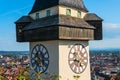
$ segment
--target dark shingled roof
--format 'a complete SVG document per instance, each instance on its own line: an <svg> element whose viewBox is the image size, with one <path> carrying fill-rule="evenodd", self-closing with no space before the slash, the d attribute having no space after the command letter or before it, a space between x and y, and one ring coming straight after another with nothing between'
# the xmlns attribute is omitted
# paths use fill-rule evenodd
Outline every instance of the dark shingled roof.
<svg viewBox="0 0 120 80"><path fill-rule="evenodd" d="M35 29L38 28L50 26L54 25L58 25L59 22L58 19L59 21L58 16L51 16L49 17L41 18L38 20L36 20L29 25L24 28L23 30Z"/></svg>
<svg viewBox="0 0 120 80"><path fill-rule="evenodd" d="M59 5L62 5L70 7L79 9L83 11L88 12L88 11L84 4L82 0L59 0Z"/></svg>
<svg viewBox="0 0 120 80"><path fill-rule="evenodd" d="M48 8L59 5L61 5L65 6L79 9L83 11L88 12L88 11L84 4L82 0L35 0L35 2L32 9L29 14L34 13L34 12Z"/></svg>
<svg viewBox="0 0 120 80"><path fill-rule="evenodd" d="M22 17L15 22L15 23L28 22L32 22L34 20L29 16L22 16Z"/></svg>
<svg viewBox="0 0 120 80"><path fill-rule="evenodd" d="M94 27L90 25L82 19L69 16L61 15L53 15L55 16L51 16L39 19L40 20L36 20L29 25L24 28L23 30L37 29L38 28L52 26L67 26L74 27L89 28L94 28Z"/></svg>
<svg viewBox="0 0 120 80"><path fill-rule="evenodd" d="M59 25L61 25L65 26L63 25L68 26L75 27L88 28L94 28L94 27L90 25L85 21L83 19L69 16L61 15L59 17Z"/></svg>
<svg viewBox="0 0 120 80"><path fill-rule="evenodd" d="M85 15L87 16L84 17L84 20L89 21L100 20L100 21L104 20L95 14L93 13L89 13Z"/></svg>

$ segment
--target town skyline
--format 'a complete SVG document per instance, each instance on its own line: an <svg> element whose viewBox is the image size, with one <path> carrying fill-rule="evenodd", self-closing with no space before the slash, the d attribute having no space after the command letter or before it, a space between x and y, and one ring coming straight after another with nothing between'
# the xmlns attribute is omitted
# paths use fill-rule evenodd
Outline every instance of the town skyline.
<svg viewBox="0 0 120 80"><path fill-rule="evenodd" d="M120 33L119 28L120 30L120 26L119 13L120 15L119 7L120 7L119 3L120 1L118 0L98 0L100 1L92 0L83 0L86 6L90 13L95 13L99 16L104 20L103 23L103 40L97 41L90 41L90 49L95 49L112 48L120 48L120 41L119 43L120 37ZM12 2L8 0L3 0L5 1L1 1L0 6L0 26L1 24L0 33L0 51L24 51L29 50L29 44L27 43L20 43L16 42L16 39L15 26L14 22L22 16L24 15L28 15L28 14L30 11L34 2L34 0L25 1L23 0L16 0L12 1Z"/></svg>

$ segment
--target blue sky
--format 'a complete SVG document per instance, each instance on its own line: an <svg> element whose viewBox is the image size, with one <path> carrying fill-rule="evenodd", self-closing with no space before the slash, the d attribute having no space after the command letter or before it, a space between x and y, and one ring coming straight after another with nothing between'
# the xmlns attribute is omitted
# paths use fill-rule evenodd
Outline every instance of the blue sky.
<svg viewBox="0 0 120 80"><path fill-rule="evenodd" d="M90 13L95 13L99 16L104 19L103 24L103 40L97 41L90 41L90 48L93 49L111 48L120 48L120 8L120 0L83 0ZM27 15L31 9L34 2L34 0L1 0L0 3L0 50L9 51L13 51L18 50L16 51L23 50L21 51L30 49L28 43L20 43L16 42L15 24L14 23L17 19L24 15Z"/></svg>

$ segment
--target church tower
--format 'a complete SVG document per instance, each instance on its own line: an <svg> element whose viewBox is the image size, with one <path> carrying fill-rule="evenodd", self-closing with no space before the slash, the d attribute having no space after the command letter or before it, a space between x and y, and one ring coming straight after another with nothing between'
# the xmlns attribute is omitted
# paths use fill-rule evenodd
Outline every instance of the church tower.
<svg viewBox="0 0 120 80"><path fill-rule="evenodd" d="M53 74L57 74L63 77L59 80L74 80L73 76L77 75L81 76L79 80L91 80L90 70L90 66L89 45L89 40L101 40L102 38L102 20L100 17L93 13L89 13L82 0L35 0L35 2L32 8L32 9L27 16L23 16L15 22L16 24L16 29L17 41L20 42L29 42L30 46L30 55L31 59L30 63L34 73L39 72L43 75L47 72Z"/></svg>

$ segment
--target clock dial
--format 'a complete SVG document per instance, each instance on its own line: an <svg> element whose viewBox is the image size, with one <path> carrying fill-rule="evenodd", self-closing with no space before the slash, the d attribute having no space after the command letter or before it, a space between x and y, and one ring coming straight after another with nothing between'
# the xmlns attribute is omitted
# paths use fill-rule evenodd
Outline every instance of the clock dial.
<svg viewBox="0 0 120 80"><path fill-rule="evenodd" d="M80 73L84 72L87 66L88 60L88 55L87 51L83 45L79 44L75 44L71 49L69 53L68 59L69 65L71 69L74 73L80 74Z"/></svg>
<svg viewBox="0 0 120 80"><path fill-rule="evenodd" d="M47 50L45 46L41 44L37 44L39 45L36 45L33 49L31 53L31 63L32 67L34 70L34 71L38 72L43 73L47 70L49 63L49 55Z"/></svg>

